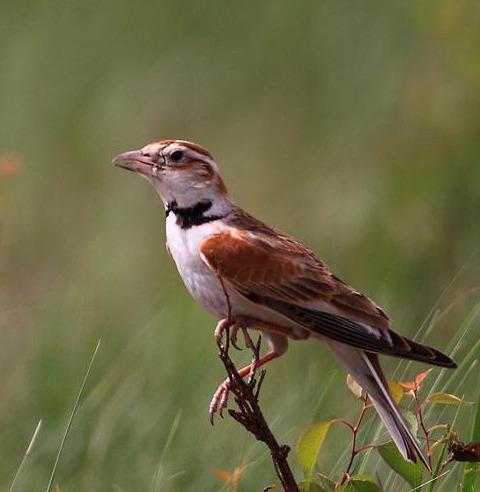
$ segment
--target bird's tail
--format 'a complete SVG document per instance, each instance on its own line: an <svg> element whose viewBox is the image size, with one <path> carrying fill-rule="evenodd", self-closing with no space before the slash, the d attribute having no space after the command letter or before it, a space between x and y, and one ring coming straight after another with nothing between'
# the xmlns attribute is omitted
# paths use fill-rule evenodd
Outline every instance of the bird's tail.
<svg viewBox="0 0 480 492"><path fill-rule="evenodd" d="M386 347L378 352L384 354L422 362L441 367L450 368L456 368L457 366L455 362L448 356L434 348L414 341L400 335L392 330L389 330L389 335L392 341L391 343L391 347Z"/></svg>
<svg viewBox="0 0 480 492"><path fill-rule="evenodd" d="M357 382L368 394L370 399L384 424L403 457L409 461L416 462L418 457L423 463L427 469L431 471L429 463L423 454L418 443L409 428L392 397L387 382L380 365L376 354L364 352L346 345L328 341L328 346Z"/></svg>

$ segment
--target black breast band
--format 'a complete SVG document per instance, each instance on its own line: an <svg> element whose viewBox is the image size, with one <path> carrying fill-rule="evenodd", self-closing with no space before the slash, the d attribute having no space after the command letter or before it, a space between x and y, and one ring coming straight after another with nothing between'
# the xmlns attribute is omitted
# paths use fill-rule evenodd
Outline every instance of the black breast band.
<svg viewBox="0 0 480 492"><path fill-rule="evenodd" d="M212 202L208 200L201 201L191 207L183 208L178 207L176 200L168 203L166 210L166 218L171 211L176 217L176 224L180 226L182 229L186 229L216 220L221 219L223 216L211 215L204 215L212 206Z"/></svg>

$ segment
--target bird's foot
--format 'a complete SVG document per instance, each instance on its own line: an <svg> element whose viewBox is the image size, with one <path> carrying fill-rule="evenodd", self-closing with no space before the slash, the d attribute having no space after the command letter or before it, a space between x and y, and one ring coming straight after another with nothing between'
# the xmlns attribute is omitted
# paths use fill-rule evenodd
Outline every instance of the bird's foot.
<svg viewBox="0 0 480 492"><path fill-rule="evenodd" d="M232 325L233 324L231 320L227 318L218 321L214 333L215 339L218 345L221 345L224 331L228 330Z"/></svg>
<svg viewBox="0 0 480 492"><path fill-rule="evenodd" d="M218 322L214 332L215 338L218 346L222 346L223 333L228 330L228 335L230 343L238 350L242 350L237 344L237 337L240 326L234 322L236 321L226 318Z"/></svg>
<svg viewBox="0 0 480 492"><path fill-rule="evenodd" d="M254 355L252 363L239 371L239 376L243 378L249 374L254 374L257 369L262 363L259 359L258 352L259 346L253 342L245 326L244 319L235 320L231 318L225 318L218 322L214 332L216 341L220 350L220 354L228 352L228 343L231 343L236 349L241 350L237 343L238 332L241 330L243 335L246 347L251 349ZM227 408L228 400L232 385L232 381L228 378L218 387L213 396L209 406L209 412L210 422L213 424L215 414L218 413L223 419L223 411ZM223 333L227 331L227 338L225 346L223 343Z"/></svg>
<svg viewBox="0 0 480 492"><path fill-rule="evenodd" d="M223 412L226 408L228 403L228 399L231 387L231 383L229 379L226 379L217 389L214 394L210 403L209 410L209 416L212 426L214 422L214 417L217 412L223 419Z"/></svg>

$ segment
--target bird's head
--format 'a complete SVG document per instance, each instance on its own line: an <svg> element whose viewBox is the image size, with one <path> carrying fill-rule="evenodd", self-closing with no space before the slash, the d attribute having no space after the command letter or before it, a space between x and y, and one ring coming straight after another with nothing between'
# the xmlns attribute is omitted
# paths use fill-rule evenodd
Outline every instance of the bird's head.
<svg viewBox="0 0 480 492"><path fill-rule="evenodd" d="M189 207L201 201L208 200L214 202L229 202L228 194L217 165L215 161L207 150L201 146L184 140L162 140L147 145L140 149L126 152L115 157L113 161L115 165L134 172L147 179L155 188L166 205L174 201L181 207Z"/></svg>

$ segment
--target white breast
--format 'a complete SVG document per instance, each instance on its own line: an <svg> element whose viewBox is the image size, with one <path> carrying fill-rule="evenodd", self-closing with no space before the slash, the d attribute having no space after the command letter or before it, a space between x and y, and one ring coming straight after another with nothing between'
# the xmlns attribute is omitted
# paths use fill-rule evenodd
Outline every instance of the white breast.
<svg viewBox="0 0 480 492"><path fill-rule="evenodd" d="M200 255L200 248L203 241L211 235L225 231L226 226L222 225L220 221L207 223L187 229L183 229L176 224L176 218L172 212L167 216L166 231L168 247L180 274L187 288L195 300L211 313L218 318L225 318L227 314L227 304L224 290L218 278L212 270L205 264ZM283 316L268 309L250 302L229 286L225 285L228 293L233 316L240 315L291 328L302 339L305 335L305 330Z"/></svg>
<svg viewBox="0 0 480 492"><path fill-rule="evenodd" d="M214 222L192 227L184 230L176 224L176 216L171 212L166 219L166 232L168 247L177 267L178 271L191 295L210 312L218 317L224 317L226 313L226 302L222 287L217 277L204 263L200 255L200 245L207 237L219 232L219 226Z"/></svg>

